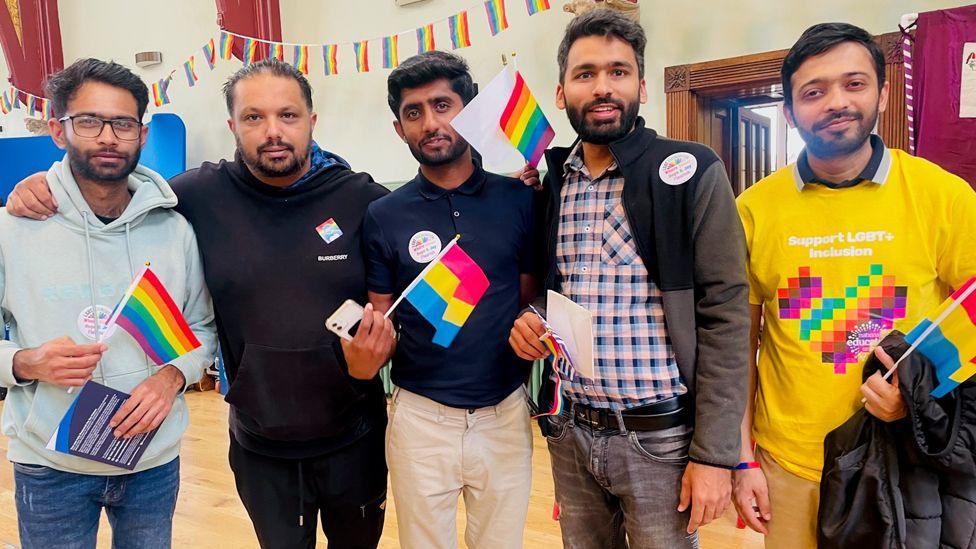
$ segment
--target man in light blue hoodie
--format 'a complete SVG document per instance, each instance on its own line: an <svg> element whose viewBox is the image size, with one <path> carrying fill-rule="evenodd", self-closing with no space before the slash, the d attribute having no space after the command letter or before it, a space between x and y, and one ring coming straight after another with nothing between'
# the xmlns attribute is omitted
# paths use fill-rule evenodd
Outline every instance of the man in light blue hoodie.
<svg viewBox="0 0 976 549"><path fill-rule="evenodd" d="M14 464L19 531L23 547L94 547L101 508L106 510L117 547L168 547L179 482L179 448L189 418L182 392L201 378L203 370L213 359L216 343L213 313L194 233L187 221L173 210L178 200L164 179L137 163L148 132L141 122L148 102L148 89L138 77L120 65L87 58L50 77L46 90L55 115L49 124L53 140L68 153L47 172L47 181L60 206L51 224L13 217L0 208L0 313L10 329L9 339L0 341L0 385L10 388L3 410L2 431L9 439L8 457ZM130 437L159 428L134 472L46 449L47 442L77 394L68 391L90 379L132 395L110 422L117 436ZM155 366L132 338L121 329L99 334L136 273L148 261L179 307L202 346L162 367Z"/></svg>

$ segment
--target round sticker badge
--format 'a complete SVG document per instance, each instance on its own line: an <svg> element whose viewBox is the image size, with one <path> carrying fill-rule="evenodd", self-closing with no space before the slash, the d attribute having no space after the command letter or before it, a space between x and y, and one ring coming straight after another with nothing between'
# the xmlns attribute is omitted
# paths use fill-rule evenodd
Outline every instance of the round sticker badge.
<svg viewBox="0 0 976 549"><path fill-rule="evenodd" d="M665 183L672 186L682 184L686 182L696 173L697 167L697 159L691 153L683 152L677 152L667 157L660 166L659 171L660 179Z"/></svg>
<svg viewBox="0 0 976 549"><path fill-rule="evenodd" d="M86 338L91 341L98 341L95 329L95 317L90 306L81 311L77 319L77 327L80 333ZM99 305L96 307L98 318L99 328L99 332L102 332L102 340L108 339L114 332L116 327L114 325L108 333L105 332L106 325L113 311L107 307Z"/></svg>
<svg viewBox="0 0 976 549"><path fill-rule="evenodd" d="M411 258L418 263L428 263L437 257L443 247L440 239L434 232L424 230L416 233L409 239L408 248Z"/></svg>

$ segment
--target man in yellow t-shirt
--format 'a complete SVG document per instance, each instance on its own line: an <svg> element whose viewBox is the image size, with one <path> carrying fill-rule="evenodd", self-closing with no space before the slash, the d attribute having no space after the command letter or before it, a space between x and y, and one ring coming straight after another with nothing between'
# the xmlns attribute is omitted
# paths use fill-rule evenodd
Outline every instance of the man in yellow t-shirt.
<svg viewBox="0 0 976 549"><path fill-rule="evenodd" d="M824 437L862 407L886 422L903 418L906 410L895 384L874 376L862 385L862 363L882 336L894 328L906 332L976 271L976 193L962 180L927 161L886 147L879 137L871 133L889 98L882 53L868 32L848 24L819 24L807 30L786 56L782 70L786 118L799 131L807 146L796 163L779 170L743 193L737 201L747 238L754 345L758 345L758 364L753 364L751 382L754 395L743 422L742 462L734 475L734 499L741 516L752 528L766 534L766 547L814 548Z"/></svg>

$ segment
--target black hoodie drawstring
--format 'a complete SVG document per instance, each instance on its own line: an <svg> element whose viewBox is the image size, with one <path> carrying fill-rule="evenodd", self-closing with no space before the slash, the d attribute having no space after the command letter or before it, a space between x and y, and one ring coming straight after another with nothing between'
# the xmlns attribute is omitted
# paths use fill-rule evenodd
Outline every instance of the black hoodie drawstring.
<svg viewBox="0 0 976 549"><path fill-rule="evenodd" d="M299 505L298 524L300 527L304 526L304 490L303 473L302 460L297 460L298 472L298 497Z"/></svg>

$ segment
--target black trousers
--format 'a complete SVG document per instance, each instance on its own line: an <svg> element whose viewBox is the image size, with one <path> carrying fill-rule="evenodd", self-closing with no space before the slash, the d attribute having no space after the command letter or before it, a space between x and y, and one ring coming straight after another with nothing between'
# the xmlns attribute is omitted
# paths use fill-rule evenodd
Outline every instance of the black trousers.
<svg viewBox="0 0 976 549"><path fill-rule="evenodd" d="M251 519L262 549L294 549L315 547L317 517L321 515L322 527L330 549L375 549L379 542L385 518L387 469L385 459L384 428L375 428L355 442L326 455L298 460L269 457L249 451L239 445L231 433L229 459L239 495Z"/></svg>

